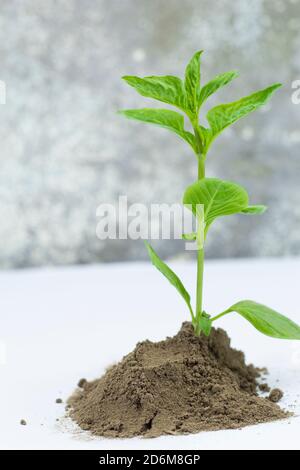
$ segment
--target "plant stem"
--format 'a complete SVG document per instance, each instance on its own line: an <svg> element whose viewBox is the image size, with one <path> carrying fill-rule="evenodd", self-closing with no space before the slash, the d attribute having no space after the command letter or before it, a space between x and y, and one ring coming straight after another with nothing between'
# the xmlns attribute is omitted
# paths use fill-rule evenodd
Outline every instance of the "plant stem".
<svg viewBox="0 0 300 470"><path fill-rule="evenodd" d="M198 180L205 178L205 158L202 154L198 154Z"/></svg>
<svg viewBox="0 0 300 470"><path fill-rule="evenodd" d="M203 283L204 261L204 248L198 250L197 257L197 275L196 296L196 322L199 324L200 319L202 314L202 310L203 290Z"/></svg>
<svg viewBox="0 0 300 470"><path fill-rule="evenodd" d="M211 318L211 321L214 321L229 313L228 309L227 311L226 309L225 311L219 314L214 317Z"/></svg>
<svg viewBox="0 0 300 470"><path fill-rule="evenodd" d="M204 246L199 246L197 254L197 273L196 296L196 311L195 332L199 337L201 330L200 325L200 321L202 314L203 290L204 259ZM200 135L197 126L197 124L193 123L194 134L197 145L198 171L198 180L205 178L205 156L202 152L202 144Z"/></svg>

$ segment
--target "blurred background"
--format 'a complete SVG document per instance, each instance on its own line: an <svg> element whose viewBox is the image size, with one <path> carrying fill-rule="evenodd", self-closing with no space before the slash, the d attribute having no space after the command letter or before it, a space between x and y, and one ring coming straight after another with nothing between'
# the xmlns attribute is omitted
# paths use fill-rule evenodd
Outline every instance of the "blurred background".
<svg viewBox="0 0 300 470"><path fill-rule="evenodd" d="M35 266L139 260L147 259L142 241L99 241L96 236L96 207L103 202L117 203L120 194L128 195L128 204L136 202L180 202L185 187L196 179L197 167L195 158L186 144L165 130L125 120L116 114L117 109L151 106L151 101L143 98L121 80L122 75L183 75L186 64L196 50L204 49L202 60L202 81L206 82L218 73L238 68L241 76L208 101L208 108L220 102L234 100L278 81L285 85L267 106L226 130L212 146L207 163L207 174L239 182L249 190L252 202L269 205L269 211L262 217L229 217L217 222L208 240L207 257L290 256L300 254L300 105L291 103L292 81L300 79L300 2L296 0L219 0L92 0L2 0L0 8L0 79L6 82L7 91L6 104L0 106L1 159L0 172L0 268L5 269ZM182 241L157 241L155 246L163 257L186 257L195 255L184 251Z"/></svg>

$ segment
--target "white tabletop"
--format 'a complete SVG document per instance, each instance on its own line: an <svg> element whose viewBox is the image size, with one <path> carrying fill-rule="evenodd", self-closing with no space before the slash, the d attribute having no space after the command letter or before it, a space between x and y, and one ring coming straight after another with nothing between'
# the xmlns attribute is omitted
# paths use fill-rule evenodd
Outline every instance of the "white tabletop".
<svg viewBox="0 0 300 470"><path fill-rule="evenodd" d="M283 421L234 430L221 431L184 436L169 436L148 440L144 439L118 440L95 438L81 432L64 419L55 420L64 416L64 406L55 403L56 397L66 399L82 376L90 380L101 375L106 367L133 349L137 341L145 339L159 340L176 333L184 320L188 319L188 312L184 303L175 290L149 263L143 264L115 264L95 266L0 272L0 296L1 310L0 333L0 449L221 449L300 448L300 363L300 342L277 340L263 336L236 313L221 319L218 324L225 328L231 336L233 346L244 350L248 361L258 366L266 366L270 369L269 384L284 389L285 395L281 402L282 406L295 412L296 416ZM248 298L267 304L300 323L299 285L300 259L272 260L208 261L205 272L205 309L210 313L218 313L236 301ZM176 262L170 263L190 291L194 289L195 265ZM20 419L26 419L27 426L20 426Z"/></svg>

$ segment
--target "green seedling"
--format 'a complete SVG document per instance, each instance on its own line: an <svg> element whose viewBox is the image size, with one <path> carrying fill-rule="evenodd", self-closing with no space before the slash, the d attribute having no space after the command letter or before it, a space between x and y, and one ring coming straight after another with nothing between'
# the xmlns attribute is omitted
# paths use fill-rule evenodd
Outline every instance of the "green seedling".
<svg viewBox="0 0 300 470"><path fill-rule="evenodd" d="M206 116L208 128L199 123L199 113L202 105L211 95L237 77L237 72L233 71L219 75L203 86L200 85L200 59L202 51L195 53L185 70L184 80L174 76L152 76L141 78L134 76L124 76L123 79L141 95L177 107L181 112L165 109L149 108L125 110L120 112L128 118L157 125L172 131L188 143L196 156L198 165L198 179L186 189L183 198L183 203L192 210L197 222L197 232L183 235L185 240L197 240L197 263L196 308L192 308L190 295L179 278L158 255L147 241L146 246L152 263L170 282L177 290L184 300L190 313L195 333L209 335L214 321L234 311L246 319L260 332L272 337L287 339L300 339L300 327L288 318L266 306L251 300L241 300L220 313L212 316L204 311L202 307L204 255L205 243L209 229L217 218L227 215L238 214L262 214L267 208L263 205L250 205L247 191L238 184L215 178L205 178L205 170L207 153L216 137L230 125L265 104L281 85L277 83L234 102L218 105L209 110ZM183 112L191 123L193 133L185 129Z"/></svg>

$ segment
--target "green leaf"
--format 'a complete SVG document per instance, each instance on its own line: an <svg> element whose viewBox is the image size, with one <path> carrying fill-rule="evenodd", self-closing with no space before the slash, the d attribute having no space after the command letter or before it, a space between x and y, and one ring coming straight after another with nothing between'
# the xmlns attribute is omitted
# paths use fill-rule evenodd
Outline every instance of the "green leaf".
<svg viewBox="0 0 300 470"><path fill-rule="evenodd" d="M272 94L282 84L274 84L274 85L252 94L237 101L231 103L218 105L210 110L207 114L207 118L214 138L224 129L239 119L247 115L266 103Z"/></svg>
<svg viewBox="0 0 300 470"><path fill-rule="evenodd" d="M241 211L242 212L240 213L253 215L258 214L262 214L267 210L267 206L263 205L250 205Z"/></svg>
<svg viewBox="0 0 300 470"><path fill-rule="evenodd" d="M237 184L228 181L224 181L216 178L203 178L187 188L184 194L183 202L186 206L188 204L196 217L196 213L197 205L204 204L204 216L205 228L206 230L217 217L239 213L248 206L248 195L244 188Z"/></svg>
<svg viewBox="0 0 300 470"><path fill-rule="evenodd" d="M191 145L195 151L195 139L194 135L184 129L184 117L180 114L174 111L164 109L146 108L141 109L124 110L119 112L128 118L148 123L154 124L167 129L177 134Z"/></svg>
<svg viewBox="0 0 300 470"><path fill-rule="evenodd" d="M212 322L209 315L204 312L203 310L201 317L199 321L199 323L201 330L207 336L209 336L211 331L212 326Z"/></svg>
<svg viewBox="0 0 300 470"><path fill-rule="evenodd" d="M198 104L200 92L200 57L203 51L197 51L193 56L186 68L185 75L185 80L184 85L186 93L188 107L192 114L196 115L198 111Z"/></svg>
<svg viewBox="0 0 300 470"><path fill-rule="evenodd" d="M186 98L184 84L180 78L173 76L152 76L141 78L134 76L126 76L121 77L140 94L143 96L151 98L176 106L182 110L186 110Z"/></svg>
<svg viewBox="0 0 300 470"><path fill-rule="evenodd" d="M145 243L148 253L153 265L162 273L177 290L182 297L185 301L188 307L192 317L192 321L194 318L194 316L190 300L190 296L179 278L160 258L148 242L145 241Z"/></svg>
<svg viewBox="0 0 300 470"><path fill-rule="evenodd" d="M238 76L238 72L234 71L230 71L219 75L217 76L201 88L198 105L200 109L200 107L207 99L210 96L214 93L220 88L226 85L231 81Z"/></svg>
<svg viewBox="0 0 300 470"><path fill-rule="evenodd" d="M230 307L225 313L233 312L237 312L247 320L258 330L262 333L269 336L282 339L289 339L300 340L300 327L290 319L266 306L250 300L245 300L237 303Z"/></svg>
<svg viewBox="0 0 300 470"><path fill-rule="evenodd" d="M208 148L212 140L212 136L213 137L211 129L208 129L200 125L197 125L196 127L200 137L201 143L201 153L202 151L204 155L206 155Z"/></svg>
<svg viewBox="0 0 300 470"><path fill-rule="evenodd" d="M186 234L182 234L182 238L185 240L189 241L193 241L196 240L197 236L198 235L194 232L193 232Z"/></svg>

